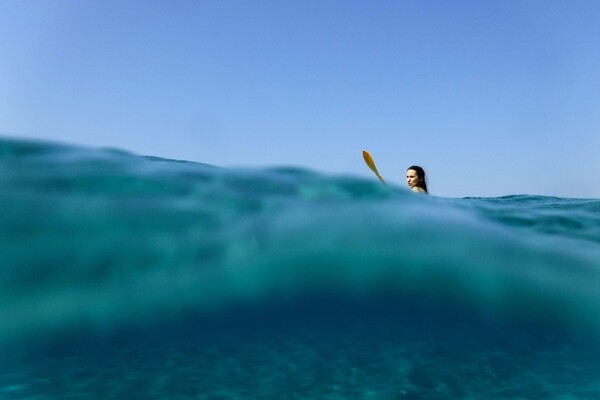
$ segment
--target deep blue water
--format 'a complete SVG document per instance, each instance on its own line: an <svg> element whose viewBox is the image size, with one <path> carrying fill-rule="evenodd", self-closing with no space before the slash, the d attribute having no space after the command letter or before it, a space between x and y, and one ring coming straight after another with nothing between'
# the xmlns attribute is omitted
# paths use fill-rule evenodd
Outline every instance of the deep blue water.
<svg viewBox="0 0 600 400"><path fill-rule="evenodd" d="M293 399L431 399L464 398L585 399L600 397L600 200L517 195L494 198L451 199L416 194L400 188L350 176L331 176L300 168L226 169L204 164L141 156L113 149L92 149L51 143L0 139L0 365L0 399L174 398L179 399L288 398Z"/></svg>

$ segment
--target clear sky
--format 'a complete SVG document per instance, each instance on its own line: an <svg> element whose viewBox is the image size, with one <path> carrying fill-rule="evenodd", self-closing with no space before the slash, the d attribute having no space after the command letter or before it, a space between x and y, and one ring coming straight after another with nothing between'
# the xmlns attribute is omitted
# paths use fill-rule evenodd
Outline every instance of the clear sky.
<svg viewBox="0 0 600 400"><path fill-rule="evenodd" d="M333 0L91 1L69 0L0 0L0 135L9 137L45 139L83 145L120 148L140 154L202 162L225 167L299 166L320 172L376 178L362 161L361 149L369 149L387 182L405 186L405 168L415 163L427 169L431 194L450 197L528 194L600 198L600 1L422 0L367 1Z"/></svg>

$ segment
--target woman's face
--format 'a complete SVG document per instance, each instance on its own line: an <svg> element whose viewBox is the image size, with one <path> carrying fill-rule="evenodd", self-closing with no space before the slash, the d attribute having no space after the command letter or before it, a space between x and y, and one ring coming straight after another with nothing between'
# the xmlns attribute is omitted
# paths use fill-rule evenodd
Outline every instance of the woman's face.
<svg viewBox="0 0 600 400"><path fill-rule="evenodd" d="M412 169L408 169L406 174L407 182L408 186L411 188L417 187L419 182L419 179L416 171Z"/></svg>

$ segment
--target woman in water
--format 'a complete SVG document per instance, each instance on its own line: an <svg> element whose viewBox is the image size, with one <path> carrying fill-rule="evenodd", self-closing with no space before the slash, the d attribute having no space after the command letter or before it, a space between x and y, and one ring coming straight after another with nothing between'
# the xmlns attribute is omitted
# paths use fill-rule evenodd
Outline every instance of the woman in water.
<svg viewBox="0 0 600 400"><path fill-rule="evenodd" d="M422 167L416 166L412 166L407 169L407 173L406 177L408 186L415 192L428 193L427 188L425 172Z"/></svg>

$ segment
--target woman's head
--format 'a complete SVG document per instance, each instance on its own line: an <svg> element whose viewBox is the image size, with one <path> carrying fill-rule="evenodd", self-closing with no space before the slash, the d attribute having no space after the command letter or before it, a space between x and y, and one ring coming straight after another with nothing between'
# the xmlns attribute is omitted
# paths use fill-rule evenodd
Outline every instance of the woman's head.
<svg viewBox="0 0 600 400"><path fill-rule="evenodd" d="M415 188L420 188L427 192L426 175L424 170L419 166L412 166L407 169L407 173L406 177L408 186L415 190Z"/></svg>

